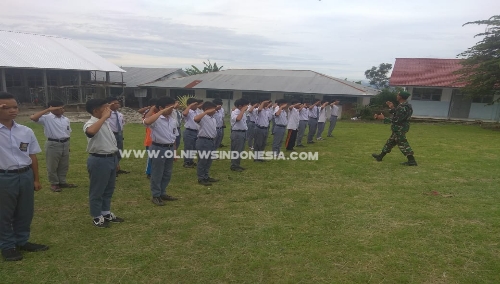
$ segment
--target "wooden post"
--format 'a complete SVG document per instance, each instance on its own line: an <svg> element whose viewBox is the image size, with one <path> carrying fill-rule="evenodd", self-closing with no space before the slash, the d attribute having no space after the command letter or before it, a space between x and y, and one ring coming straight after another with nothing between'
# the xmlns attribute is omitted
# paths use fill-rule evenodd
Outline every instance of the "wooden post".
<svg viewBox="0 0 500 284"><path fill-rule="evenodd" d="M1 75L0 73L1 79L1 83L2 89L0 89L4 92L7 92L6 80L5 75L5 70L3 67L1 70Z"/></svg>

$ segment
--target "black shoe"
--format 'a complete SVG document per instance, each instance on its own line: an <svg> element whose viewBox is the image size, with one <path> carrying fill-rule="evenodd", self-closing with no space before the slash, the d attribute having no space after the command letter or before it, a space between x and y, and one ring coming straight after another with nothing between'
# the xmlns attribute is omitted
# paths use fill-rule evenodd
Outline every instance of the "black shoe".
<svg viewBox="0 0 500 284"><path fill-rule="evenodd" d="M17 249L23 251L34 252L45 251L49 249L49 247L45 245L27 242L26 244L22 246L18 246Z"/></svg>
<svg viewBox="0 0 500 284"><path fill-rule="evenodd" d="M12 248L8 249L3 249L1 253L5 261L19 261L23 259L23 257L20 252L16 249L15 248Z"/></svg>
<svg viewBox="0 0 500 284"><path fill-rule="evenodd" d="M300 147L301 148L306 146L303 145L298 145L295 147Z"/></svg>
<svg viewBox="0 0 500 284"><path fill-rule="evenodd" d="M116 216L112 213L105 215L103 215L105 222L119 223L124 222L124 219Z"/></svg>
<svg viewBox="0 0 500 284"><path fill-rule="evenodd" d="M376 159L376 161L380 161L378 162L382 161L382 157L379 155L374 153L373 155L372 153L372 157Z"/></svg>
<svg viewBox="0 0 500 284"><path fill-rule="evenodd" d="M147 176L147 179L150 179L151 177L151 175L149 173Z"/></svg>
<svg viewBox="0 0 500 284"><path fill-rule="evenodd" d="M123 170L120 169L120 170L116 172L118 176L118 174L128 174L131 172Z"/></svg>
<svg viewBox="0 0 500 284"><path fill-rule="evenodd" d="M221 144L220 143L219 148L226 147L225 145Z"/></svg>
<svg viewBox="0 0 500 284"><path fill-rule="evenodd" d="M312 144L316 142L313 141L308 141L307 144Z"/></svg>
<svg viewBox="0 0 500 284"><path fill-rule="evenodd" d="M217 182L220 180L218 179L217 179L209 177L208 180L210 182Z"/></svg>
<svg viewBox="0 0 500 284"><path fill-rule="evenodd" d="M265 160L257 159L258 160L254 160L254 162L265 162Z"/></svg>
<svg viewBox="0 0 500 284"><path fill-rule="evenodd" d="M161 195L160 198L161 200L168 201L175 201L179 199L174 197L173 197L169 195Z"/></svg>
<svg viewBox="0 0 500 284"><path fill-rule="evenodd" d="M208 180L204 179L202 180L198 180L198 183L201 185L207 186L211 186L212 185Z"/></svg>
<svg viewBox="0 0 500 284"><path fill-rule="evenodd" d="M231 169L232 171L241 172L243 171L243 168L239 167L231 167Z"/></svg>
<svg viewBox="0 0 500 284"><path fill-rule="evenodd" d="M164 206L165 204L161 198L162 197L153 197L151 201L156 205L159 206Z"/></svg>
<svg viewBox="0 0 500 284"><path fill-rule="evenodd" d="M108 228L110 227L109 222L106 222L103 216L98 217L93 219L93 224L95 227L102 228Z"/></svg>
<svg viewBox="0 0 500 284"><path fill-rule="evenodd" d="M185 163L184 162L183 167L188 168L194 168L195 164L193 163Z"/></svg>
<svg viewBox="0 0 500 284"><path fill-rule="evenodd" d="M409 161L401 163L399 164L406 166L417 166L417 163L414 159L413 161Z"/></svg>
<svg viewBox="0 0 500 284"><path fill-rule="evenodd" d="M333 135L327 135L327 137L333 137Z"/></svg>

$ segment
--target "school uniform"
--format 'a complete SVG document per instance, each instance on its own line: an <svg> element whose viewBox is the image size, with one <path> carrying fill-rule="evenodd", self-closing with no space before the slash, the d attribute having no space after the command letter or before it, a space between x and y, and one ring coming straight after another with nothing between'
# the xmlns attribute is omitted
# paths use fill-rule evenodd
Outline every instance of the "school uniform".
<svg viewBox="0 0 500 284"><path fill-rule="evenodd" d="M251 112L247 110L248 114L247 126L248 128L247 132L248 146L249 148L253 148L254 142L254 132L256 127L255 124L256 118L257 108L254 108Z"/></svg>
<svg viewBox="0 0 500 284"><path fill-rule="evenodd" d="M273 111L274 123L275 126L274 133L273 141L272 150L274 153L274 155L278 155L280 153L280 149L282 145L287 126L288 122L287 112L283 109L278 116L276 115L280 108L279 106L276 106Z"/></svg>
<svg viewBox="0 0 500 284"><path fill-rule="evenodd" d="M84 124L83 130L87 137L88 144L86 150L89 154L87 161L87 167L90 182L89 189L89 199L90 215L94 218L109 214L111 206L111 200L115 189L116 173L116 168L118 164L118 153L117 141L108 121L104 122L98 132L93 136L86 133L87 128L96 123L99 119L91 115L91 119Z"/></svg>
<svg viewBox="0 0 500 284"><path fill-rule="evenodd" d="M196 150L196 143L198 134L199 126L194 120L194 117L199 113L198 109L196 110L189 110L188 114L185 118L185 122L184 127L185 127L184 134L184 151L192 151ZM194 164L194 160L186 155L184 159L184 165L190 165Z"/></svg>
<svg viewBox="0 0 500 284"><path fill-rule="evenodd" d="M244 115L240 121L236 121L236 119L242 111L240 109L236 109L231 112L230 122L231 126L231 152L236 151L241 154L244 151L247 132L248 130L247 122ZM241 160L239 156L237 159L231 159L231 169L240 168L240 162Z"/></svg>
<svg viewBox="0 0 500 284"><path fill-rule="evenodd" d="M224 124L225 110L222 108L216 112L213 117L216 119L216 124L217 136L214 145L214 150L218 149L220 146L222 142L224 135L224 127L223 129Z"/></svg>
<svg viewBox="0 0 500 284"><path fill-rule="evenodd" d="M28 127L13 122L13 126L10 130L4 125L0 123L0 234L0 249L4 250L16 248L16 246L23 246L28 242L30 235L30 228L34 213L34 174L31 167L32 161L29 156L42 152L33 131Z"/></svg>
<svg viewBox="0 0 500 284"><path fill-rule="evenodd" d="M318 120L318 128L316 138L319 139L320 139L325 127L326 119L326 107L322 107L324 108L320 109Z"/></svg>
<svg viewBox="0 0 500 284"><path fill-rule="evenodd" d="M256 154L255 160L262 160L260 156L256 156L264 153L258 153L265 150L267 135L268 137L269 120L270 122L269 116L269 112L267 108L264 108L259 113L257 109L257 117L254 134L254 150Z"/></svg>
<svg viewBox="0 0 500 284"><path fill-rule="evenodd" d="M217 131L216 127L217 123L215 118L205 114L198 124L200 125L198 133L198 138L196 142L196 150L202 151L211 155L211 153L214 149L215 140L217 136ZM198 158L197 172L198 180L200 181L204 180L207 181L210 179L209 172L213 160L209 157L203 157L199 155Z"/></svg>
<svg viewBox="0 0 500 284"><path fill-rule="evenodd" d="M309 117L309 108L305 107L299 111L299 125L297 133L297 146L303 146L302 141L303 137L305 133L305 129L307 128Z"/></svg>
<svg viewBox="0 0 500 284"><path fill-rule="evenodd" d="M70 135L71 132L70 121L67 117L63 116L59 117L51 113L49 113L40 117L37 123L41 124L44 128L44 134L47 139L45 146L46 164L48 179L51 185L62 185L67 184L66 178L69 168Z"/></svg>
<svg viewBox="0 0 500 284"><path fill-rule="evenodd" d="M108 123L111 130L115 136L115 137L117 144L117 148L121 150L123 150L123 139L124 141L123 132L123 128L125 124L125 122L124 117L122 113L118 111L112 111L110 116L107 120ZM118 161L122 160L121 159L121 156L118 152Z"/></svg>
<svg viewBox="0 0 500 284"><path fill-rule="evenodd" d="M313 143L313 139L315 134L316 134L318 123L319 111L319 107L315 106L309 111L309 118L308 122L309 130L307 138L307 143Z"/></svg>
<svg viewBox="0 0 500 284"><path fill-rule="evenodd" d="M286 150L294 150L295 143L296 141L299 124L299 112L296 108L292 108L289 113L288 117L287 132L287 136L285 144Z"/></svg>
<svg viewBox="0 0 500 284"><path fill-rule="evenodd" d="M332 136L332 133L336 125L339 112L339 108L337 105L333 105L332 107L330 119L330 123L328 131L328 136Z"/></svg>
<svg viewBox="0 0 500 284"><path fill-rule="evenodd" d="M176 113L172 111L172 114L168 116L160 115L158 119L149 126L151 129L151 133L152 145L150 149L152 153L159 153L157 157L152 158L152 163L150 183L151 194L154 199L162 196L166 196L166 189L171 179L173 168L176 138L179 134L177 125Z"/></svg>

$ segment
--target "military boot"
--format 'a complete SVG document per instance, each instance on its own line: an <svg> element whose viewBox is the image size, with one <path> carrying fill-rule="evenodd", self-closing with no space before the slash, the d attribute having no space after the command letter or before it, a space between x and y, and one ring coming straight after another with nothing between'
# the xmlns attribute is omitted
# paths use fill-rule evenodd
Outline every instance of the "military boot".
<svg viewBox="0 0 500 284"><path fill-rule="evenodd" d="M380 161L378 162L382 161L382 160L385 155L385 153L377 154L373 153L372 156L372 157L376 159L376 161Z"/></svg>

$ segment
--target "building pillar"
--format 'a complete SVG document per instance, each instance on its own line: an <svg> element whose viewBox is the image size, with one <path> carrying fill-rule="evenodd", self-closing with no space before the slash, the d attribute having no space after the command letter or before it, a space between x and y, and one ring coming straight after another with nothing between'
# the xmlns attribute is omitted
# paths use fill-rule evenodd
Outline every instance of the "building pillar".
<svg viewBox="0 0 500 284"><path fill-rule="evenodd" d="M105 91L105 97L109 97L110 95L110 90L109 86L110 80L110 76L109 72L106 72L106 76Z"/></svg>
<svg viewBox="0 0 500 284"><path fill-rule="evenodd" d="M77 102L82 103L83 103L83 98L82 81L82 76L81 71L78 71L78 83L77 81L78 87L78 95L79 101Z"/></svg>
<svg viewBox="0 0 500 284"><path fill-rule="evenodd" d="M4 92L7 92L6 80L5 75L5 70L3 67L0 71L1 83L2 89L0 89Z"/></svg>
<svg viewBox="0 0 500 284"><path fill-rule="evenodd" d="M42 72L42 78L43 82L44 92L45 99L44 103L46 106L49 100L48 84L47 79L47 73L45 69L43 69Z"/></svg>

